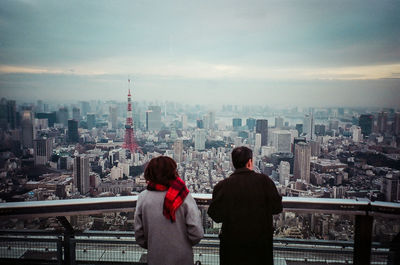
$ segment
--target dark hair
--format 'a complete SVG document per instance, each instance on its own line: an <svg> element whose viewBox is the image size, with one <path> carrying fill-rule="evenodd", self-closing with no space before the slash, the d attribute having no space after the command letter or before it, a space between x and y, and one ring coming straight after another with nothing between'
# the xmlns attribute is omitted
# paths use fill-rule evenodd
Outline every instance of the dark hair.
<svg viewBox="0 0 400 265"><path fill-rule="evenodd" d="M233 149L231 154L232 158L232 162L235 169L241 168L245 167L247 162L251 159L252 159L253 153L252 155L252 150L244 146L240 146Z"/></svg>
<svg viewBox="0 0 400 265"><path fill-rule="evenodd" d="M144 178L148 181L158 184L163 184L161 185L169 186L169 181L177 178L178 176L177 170L177 165L175 161L171 158L166 156L159 156L150 160L145 169L144 174Z"/></svg>

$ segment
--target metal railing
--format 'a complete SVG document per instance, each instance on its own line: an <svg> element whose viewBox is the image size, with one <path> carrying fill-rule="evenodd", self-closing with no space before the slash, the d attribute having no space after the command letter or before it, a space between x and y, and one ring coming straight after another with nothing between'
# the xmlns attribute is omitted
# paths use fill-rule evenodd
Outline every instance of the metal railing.
<svg viewBox="0 0 400 265"><path fill-rule="evenodd" d="M95 198L49 201L20 202L4 203L0 204L0 219L13 218L21 219L36 217L52 217L57 216L58 221L64 226L64 231L8 230L0 230L0 262L16 263L41 264L45 263L54 264L104 264L112 262L114 264L146 264L146 251L136 244L133 233L125 232L79 232L74 230L65 217L79 215L98 214L108 212L125 212L134 211L136 204L137 196L125 196L119 197ZM284 212L339 214L351 215L355 216L354 233L354 241L304 240L297 239L279 238L274 239L274 254L275 264L286 264L287 260L313 264L329 264L334 262L346 264L386 264L390 253L389 246L372 243L372 228L374 216L381 216L400 219L400 203L372 202L367 200L284 197L283 202ZM217 236L208 235L194 249L194 258L205 264L219 264L219 240ZM211 198L211 194L192 194L199 206L209 205Z"/></svg>

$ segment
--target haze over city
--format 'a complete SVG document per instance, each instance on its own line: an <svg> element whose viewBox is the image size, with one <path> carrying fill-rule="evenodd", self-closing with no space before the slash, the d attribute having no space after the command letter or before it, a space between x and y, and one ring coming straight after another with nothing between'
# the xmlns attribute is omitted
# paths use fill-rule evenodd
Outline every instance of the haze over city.
<svg viewBox="0 0 400 265"><path fill-rule="evenodd" d="M182 1L109 1L79 2L25 1L1 1L0 9L0 92L3 97L19 100L49 100L53 101L101 99L125 101L128 77L134 82L134 100L169 100L194 104L267 104L277 106L355 106L400 107L400 4L396 1L223 1L186 2Z"/></svg>

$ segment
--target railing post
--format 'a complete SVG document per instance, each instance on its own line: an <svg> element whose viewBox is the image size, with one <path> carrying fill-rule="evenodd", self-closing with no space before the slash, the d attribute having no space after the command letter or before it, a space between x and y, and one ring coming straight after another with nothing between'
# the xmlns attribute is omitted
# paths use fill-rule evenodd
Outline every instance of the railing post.
<svg viewBox="0 0 400 265"><path fill-rule="evenodd" d="M57 247L57 263L58 265L62 265L63 263L63 247L62 245L63 243L61 235L59 238L58 236Z"/></svg>
<svg viewBox="0 0 400 265"><path fill-rule="evenodd" d="M371 251L372 235L373 217L368 215L355 215L355 229L354 242L353 265L365 265L370 264L371 258Z"/></svg>
<svg viewBox="0 0 400 265"><path fill-rule="evenodd" d="M65 229L64 234L64 264L69 265L75 265L76 263L76 258L75 247L76 243L74 239L74 229L65 217L66 216L57 216L57 220L62 224Z"/></svg>

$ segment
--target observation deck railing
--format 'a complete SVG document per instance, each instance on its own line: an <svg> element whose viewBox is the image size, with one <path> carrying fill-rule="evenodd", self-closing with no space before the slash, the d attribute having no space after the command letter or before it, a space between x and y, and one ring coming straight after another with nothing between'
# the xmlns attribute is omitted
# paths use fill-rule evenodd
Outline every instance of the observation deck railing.
<svg viewBox="0 0 400 265"><path fill-rule="evenodd" d="M28 230L19 230L9 229L0 231L0 263L5 262L12 264L111 264L145 264L146 250L142 249L136 244L133 232L101 231L75 231L65 217L70 216L96 214L111 212L130 212L135 210L137 196L122 196L117 197L74 199L68 200L13 202L0 204L0 220L9 218L26 219L37 217L55 217L64 226L64 231ZM373 264L390 264L393 253L389 246L372 242L372 231L374 217L394 218L400 220L400 203L372 202L368 200L311 198L299 197L283 197L284 212L338 214L355 216L354 233L354 241L308 240L284 238L274 238L274 254L275 264L285 264L288 259L294 264L354 264L358 265ZM208 235L194 248L195 258L205 264L219 264L218 254L219 240L216 235ZM199 206L208 206L211 199L211 194L192 194Z"/></svg>

